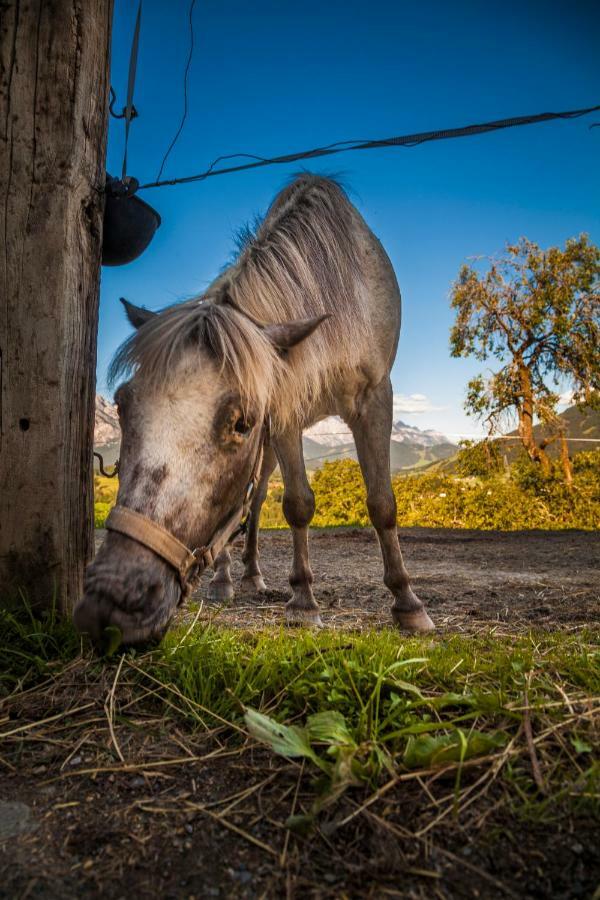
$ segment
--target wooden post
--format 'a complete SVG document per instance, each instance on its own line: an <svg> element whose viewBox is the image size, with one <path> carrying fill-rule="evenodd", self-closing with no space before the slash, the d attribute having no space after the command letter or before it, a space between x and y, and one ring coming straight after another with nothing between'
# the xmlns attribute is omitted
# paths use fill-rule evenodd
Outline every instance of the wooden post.
<svg viewBox="0 0 600 900"><path fill-rule="evenodd" d="M0 232L3 244L0 259L0 604L20 588L33 603L49 606L54 600L67 613L81 591L83 570L93 551L92 449L100 256L101 246L112 0L31 0L27 3L7 0L0 11Z"/></svg>

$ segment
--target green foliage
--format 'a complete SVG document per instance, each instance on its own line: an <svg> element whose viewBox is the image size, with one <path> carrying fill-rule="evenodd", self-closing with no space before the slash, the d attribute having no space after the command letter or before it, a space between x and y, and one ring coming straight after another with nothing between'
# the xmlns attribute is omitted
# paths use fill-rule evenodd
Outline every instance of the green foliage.
<svg viewBox="0 0 600 900"><path fill-rule="evenodd" d="M283 493L283 484L281 480L270 482L267 495L261 511L260 524L262 528L286 528L287 524L283 515L282 507Z"/></svg>
<svg viewBox="0 0 600 900"><path fill-rule="evenodd" d="M118 478L108 478L98 475L94 475L94 514L95 528L103 528L107 517L110 511L115 504L118 490Z"/></svg>
<svg viewBox="0 0 600 900"><path fill-rule="evenodd" d="M472 441L466 440L460 442L461 448L457 457L457 471L460 476L467 477L485 477L502 471L502 457L498 442L486 440L480 441Z"/></svg>
<svg viewBox="0 0 600 900"><path fill-rule="evenodd" d="M316 508L313 523L315 527L325 527L331 525L368 525L369 520L366 504L366 492L359 465L355 461L348 459L326 463L314 473L311 485L315 494Z"/></svg>
<svg viewBox="0 0 600 900"><path fill-rule="evenodd" d="M16 688L23 688L42 679L50 674L57 661L70 659L77 653L80 643L71 622L64 619L59 615L54 602L48 610L36 610L23 593L11 602L5 602L0 608L0 697Z"/></svg>
<svg viewBox="0 0 600 900"><path fill-rule="evenodd" d="M588 473L600 481L600 447L589 451L583 451L576 454L573 460L573 470L577 473Z"/></svg>
<svg viewBox="0 0 600 900"><path fill-rule="evenodd" d="M578 453L574 459L574 483L572 489L564 487L558 463L553 463L549 478L523 453L512 466L510 477L503 475L499 450L490 450L491 456L476 446L463 448L459 455L458 467L463 477L436 473L411 476L397 475L392 481L398 509L397 520L402 527L437 527L499 530L580 528L595 529L600 528L600 450ZM316 510L312 524L316 527L365 526L369 524L365 490L359 465L351 460L327 462L313 475L312 486L315 494ZM281 505L283 486L279 480L271 484L261 515L261 528L287 528ZM97 528L103 527L107 516L115 501L118 485L115 480L96 477L95 522Z"/></svg>
<svg viewBox="0 0 600 900"><path fill-rule="evenodd" d="M304 758L319 775L318 791L310 813L287 823L290 828L305 831L317 814L347 789L363 783L374 789L384 773L394 776L406 770L453 767L457 787L464 761L500 753L518 738L522 725L525 691L535 732L565 717L564 692L594 697L600 689L597 644L591 634L494 635L441 638L405 638L393 630L355 634L273 631L254 633L209 627L181 637L182 632L169 635L149 674L170 691L172 685L187 701L180 713L203 727L228 721L236 729L243 725L254 738L284 757ZM581 757L577 765L567 755L547 770L549 795L585 790L594 770L592 720L586 716L561 735ZM510 777L518 776L521 800L536 793L528 761L525 768L513 765ZM544 714L544 727L535 720Z"/></svg>
<svg viewBox="0 0 600 900"><path fill-rule="evenodd" d="M600 478L591 461L576 471L572 490L565 487L555 467L550 478L544 478L538 467L531 464L525 453L513 470L513 477L497 474L484 478L468 478L436 473L409 476L397 475L392 481L397 504L397 522L402 526L511 530L534 528L558 529L565 528L594 529L600 527ZM315 474L312 483L316 501L316 511L313 524L320 527L348 525L361 526L369 523L364 487L358 464L349 459L337 462L328 462Z"/></svg>

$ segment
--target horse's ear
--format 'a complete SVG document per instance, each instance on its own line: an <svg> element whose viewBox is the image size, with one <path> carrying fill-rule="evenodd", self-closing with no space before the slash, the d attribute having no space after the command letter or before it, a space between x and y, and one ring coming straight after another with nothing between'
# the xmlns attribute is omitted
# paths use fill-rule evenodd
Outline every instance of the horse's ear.
<svg viewBox="0 0 600 900"><path fill-rule="evenodd" d="M148 321L156 316L156 313L141 307L135 306L121 296L120 301L124 307L126 315L129 321L134 328L138 329Z"/></svg>
<svg viewBox="0 0 600 900"><path fill-rule="evenodd" d="M330 318L330 314L326 314L320 316L283 323L264 326L263 330L273 345L279 350L284 351L298 344L315 331L326 319Z"/></svg>

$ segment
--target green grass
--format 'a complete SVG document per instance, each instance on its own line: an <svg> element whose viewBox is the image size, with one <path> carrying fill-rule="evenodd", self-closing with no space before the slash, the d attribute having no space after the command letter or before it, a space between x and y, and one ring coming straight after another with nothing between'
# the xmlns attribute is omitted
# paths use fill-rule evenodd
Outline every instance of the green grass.
<svg viewBox="0 0 600 900"><path fill-rule="evenodd" d="M385 779L411 777L412 772L444 770L452 777L457 798L470 771L485 765L494 780L499 771L511 802L526 815L556 815L560 798L575 807L598 808L600 769L593 750L598 744L598 699L600 695L600 646L595 632L504 635L404 637L393 629L360 633L271 629L256 633L210 625L173 629L156 651L124 657L138 690L154 688L153 712L164 728L171 716L191 731L219 726L235 741L244 733L285 757L302 757L318 777L314 812L354 784L376 789ZM0 683L5 696L60 673L80 653L80 643L71 625L51 614L38 618L25 604L19 612L0 613ZM89 663L95 668L115 666L115 659ZM541 783L532 776L535 760L541 773Z"/></svg>
<svg viewBox="0 0 600 900"><path fill-rule="evenodd" d="M600 695L600 652L596 636L590 632L529 635L405 639L394 630L356 634L276 631L256 633L210 627L188 634L171 632L147 671L165 687L185 698L183 713L196 728L228 720L283 755L303 757L324 775L323 796L337 795L348 786L363 783L374 789L384 776L445 766L454 773L458 792L463 764L478 758L501 763L515 803L523 809L548 811L547 796L568 798L583 806L597 803L600 771L592 751L598 740L589 700ZM535 738L534 752L544 773L544 791L532 780L531 765L523 730L526 717Z"/></svg>
<svg viewBox="0 0 600 900"><path fill-rule="evenodd" d="M47 611L34 610L24 595L20 594L5 606L0 606L0 698L29 687L42 679L76 656L80 650L81 642L71 622L60 618L55 601Z"/></svg>

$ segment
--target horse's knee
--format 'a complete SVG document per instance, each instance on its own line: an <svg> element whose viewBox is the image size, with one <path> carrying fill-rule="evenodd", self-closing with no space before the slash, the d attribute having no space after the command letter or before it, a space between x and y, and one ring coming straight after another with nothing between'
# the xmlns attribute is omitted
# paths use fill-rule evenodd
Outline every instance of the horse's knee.
<svg viewBox="0 0 600 900"><path fill-rule="evenodd" d="M372 524L378 530L388 529L396 527L396 503L394 495L391 491L383 491L381 492L370 492L367 498L367 507Z"/></svg>
<svg viewBox="0 0 600 900"><path fill-rule="evenodd" d="M284 494L282 507L286 520L290 526L300 528L305 527L309 525L313 517L315 509L315 501L313 492L308 485L305 491L296 493L287 490Z"/></svg>

